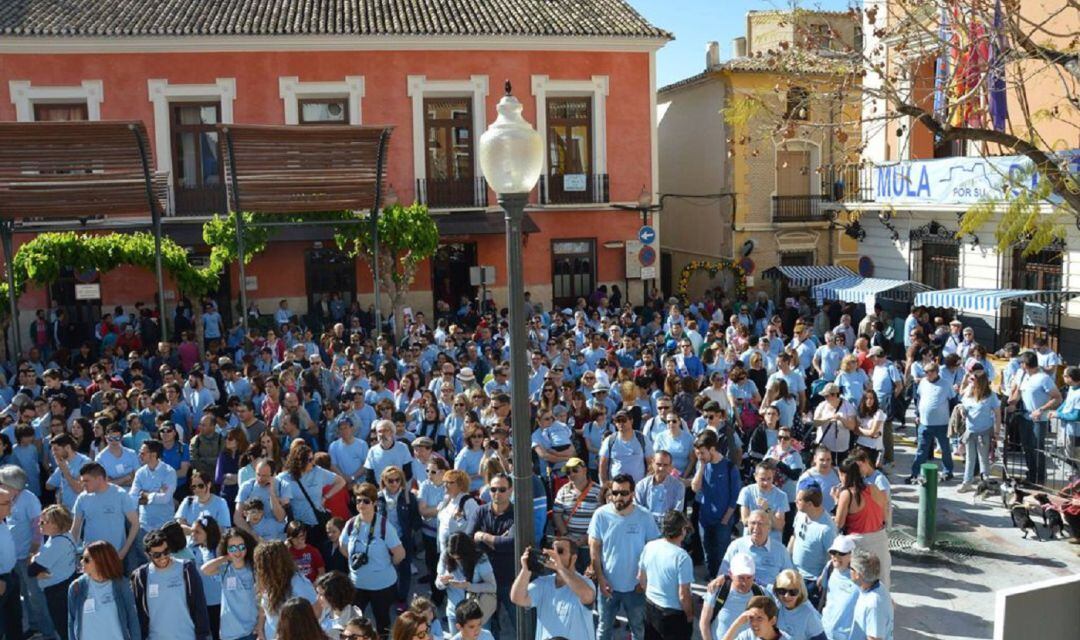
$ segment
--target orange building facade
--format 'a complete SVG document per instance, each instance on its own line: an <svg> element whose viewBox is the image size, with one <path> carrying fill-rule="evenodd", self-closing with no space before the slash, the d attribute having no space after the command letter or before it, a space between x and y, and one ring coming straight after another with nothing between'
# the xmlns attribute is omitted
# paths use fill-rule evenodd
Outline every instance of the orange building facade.
<svg viewBox="0 0 1080 640"><path fill-rule="evenodd" d="M144 121L153 147L153 167L167 188L164 231L198 259L209 252L201 239L201 222L224 209L225 189L212 126L217 123L316 125L323 122L392 126L385 176L401 203L426 202L439 225L442 244L437 256L421 267L405 305L432 314L439 299L455 309L463 296L475 298L479 291L469 284L469 266L494 265L497 279L487 287L500 307L506 300L505 246L501 212L479 169L476 144L493 117L507 79L524 107L524 116L547 139L544 175L526 214L525 281L534 301L564 307L602 284L618 284L631 301L641 302L641 281L627 281L625 242L636 238L642 214L612 205L637 203L643 188L656 194L655 53L670 37L639 19L641 34L597 36L354 36L289 34L226 37L140 36L32 37L0 39L0 121L63 119ZM338 292L366 307L371 303L372 277L365 263L339 255L328 229L308 228L277 232L267 249L246 267L247 293L263 313L272 313L281 298L300 314L324 293ZM153 273L125 266L107 274L70 274L48 289L29 290L19 301L22 310L73 304L75 283L100 278L101 300L77 303L108 307L154 301ZM240 285L232 267L217 298L234 308ZM16 232L16 247L33 236ZM177 295L167 282L167 302Z"/></svg>

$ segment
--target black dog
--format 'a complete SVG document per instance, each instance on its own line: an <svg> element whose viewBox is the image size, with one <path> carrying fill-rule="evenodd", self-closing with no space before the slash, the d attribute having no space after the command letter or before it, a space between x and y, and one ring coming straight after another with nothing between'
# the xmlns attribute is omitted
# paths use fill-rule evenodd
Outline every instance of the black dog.
<svg viewBox="0 0 1080 640"><path fill-rule="evenodd" d="M1048 506L1044 506L1043 511L1043 517L1044 525L1048 531L1050 539L1054 539L1062 533L1064 526L1063 518L1057 510Z"/></svg>
<svg viewBox="0 0 1080 640"><path fill-rule="evenodd" d="M1041 541L1042 537L1036 525L1030 515L1027 508L1022 504L1017 503L1011 507L1010 513L1013 524L1023 532L1023 538L1027 539L1029 530L1034 532L1038 539Z"/></svg>

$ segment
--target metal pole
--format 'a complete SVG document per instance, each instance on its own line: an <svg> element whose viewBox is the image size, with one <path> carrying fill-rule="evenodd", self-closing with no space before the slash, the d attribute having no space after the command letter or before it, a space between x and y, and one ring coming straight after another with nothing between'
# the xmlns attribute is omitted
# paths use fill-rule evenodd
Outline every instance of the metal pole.
<svg viewBox="0 0 1080 640"><path fill-rule="evenodd" d="M936 463L924 463L921 467L921 481L919 491L919 499L916 546L921 549L927 550L933 547L935 541L936 533L937 492L938 484L938 467Z"/></svg>
<svg viewBox="0 0 1080 640"><path fill-rule="evenodd" d="M0 225L0 237L2 241L6 267L6 276L8 288L10 319L15 355L10 359L13 363L17 361L21 354L21 340L14 275L13 229L11 221L2 221Z"/></svg>
<svg viewBox="0 0 1080 640"><path fill-rule="evenodd" d="M378 211L377 207L372 210L371 223L372 244L373 258L373 274L374 278L373 282L374 300L374 334L377 338L382 333L381 322L380 282L379 249L378 218Z"/></svg>
<svg viewBox="0 0 1080 640"><path fill-rule="evenodd" d="M238 264L239 288L239 296L241 311L241 318L242 326L246 334L248 330L247 299L246 293L245 258L245 251L243 235L243 228L244 222L242 212L235 211L236 221L235 227L236 233Z"/></svg>
<svg viewBox="0 0 1080 640"><path fill-rule="evenodd" d="M135 135L143 167L145 188L152 219L152 228L155 244L155 272L158 302L160 331L163 340L168 334L166 315L162 260L162 248L161 207L153 192L148 153L147 142L135 125L128 125Z"/></svg>
<svg viewBox="0 0 1080 640"><path fill-rule="evenodd" d="M534 544L533 511L533 480L531 450L528 444L531 440L530 410L529 406L526 340L526 323L528 318L524 306L524 286L522 252L522 222L529 193L499 194L498 202L505 212L510 339L511 424L513 444L513 469L515 558L520 558L526 548ZM532 618L528 610L517 606L516 611L517 636L518 640L532 640L534 634L531 628Z"/></svg>

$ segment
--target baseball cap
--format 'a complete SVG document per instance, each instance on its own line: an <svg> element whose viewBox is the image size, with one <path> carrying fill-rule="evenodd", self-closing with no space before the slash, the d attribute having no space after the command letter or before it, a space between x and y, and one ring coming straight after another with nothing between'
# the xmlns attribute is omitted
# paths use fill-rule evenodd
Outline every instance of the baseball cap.
<svg viewBox="0 0 1080 640"><path fill-rule="evenodd" d="M730 572L732 576L748 575L753 576L756 572L756 566L754 560L750 555L743 553L737 553L732 559L730 563Z"/></svg>
<svg viewBox="0 0 1080 640"><path fill-rule="evenodd" d="M837 551L838 553L845 554L850 553L855 549L855 545L851 537L844 535L838 535L834 540L831 546L829 547L829 551Z"/></svg>
<svg viewBox="0 0 1080 640"><path fill-rule="evenodd" d="M430 438L425 436L421 436L413 440L412 444L414 447L418 446L425 447L430 449L434 449L434 441Z"/></svg>
<svg viewBox="0 0 1080 640"><path fill-rule="evenodd" d="M885 353L883 348L879 346L875 346L869 350L868 355L872 357L884 357Z"/></svg>
<svg viewBox="0 0 1080 640"><path fill-rule="evenodd" d="M577 457L573 457L568 459L564 465L564 469L570 469L585 465L585 462L581 459Z"/></svg>

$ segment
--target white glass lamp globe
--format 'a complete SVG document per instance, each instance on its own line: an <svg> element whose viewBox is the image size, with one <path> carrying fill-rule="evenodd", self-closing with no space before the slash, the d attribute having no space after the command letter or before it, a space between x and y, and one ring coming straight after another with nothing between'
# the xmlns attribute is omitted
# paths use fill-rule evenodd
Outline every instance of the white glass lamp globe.
<svg viewBox="0 0 1080 640"><path fill-rule="evenodd" d="M542 171L543 156L543 142L540 135L522 116L522 104L510 94L511 86L506 82L506 93L496 107L498 116L480 138L479 147L479 160L484 176L491 187L497 194L529 193L536 184Z"/></svg>

